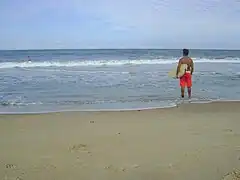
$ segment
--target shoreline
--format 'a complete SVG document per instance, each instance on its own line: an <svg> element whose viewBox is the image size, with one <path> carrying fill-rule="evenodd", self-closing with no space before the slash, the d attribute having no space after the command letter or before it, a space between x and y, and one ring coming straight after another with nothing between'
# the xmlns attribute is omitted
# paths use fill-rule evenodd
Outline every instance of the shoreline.
<svg viewBox="0 0 240 180"><path fill-rule="evenodd" d="M62 110L45 111L33 112L0 112L0 116L3 115L37 115L46 114L61 113L65 113L84 112L88 113L86 112L119 112L144 111L154 110L169 109L173 109L178 108L182 106L188 106L201 104L202 105L207 104L224 103L222 104L229 103L239 103L240 105L240 100L208 100L208 101L190 102L186 102L178 104L176 103L177 104L161 107L154 107L138 108L120 109L82 109ZM187 101L189 100L184 100Z"/></svg>

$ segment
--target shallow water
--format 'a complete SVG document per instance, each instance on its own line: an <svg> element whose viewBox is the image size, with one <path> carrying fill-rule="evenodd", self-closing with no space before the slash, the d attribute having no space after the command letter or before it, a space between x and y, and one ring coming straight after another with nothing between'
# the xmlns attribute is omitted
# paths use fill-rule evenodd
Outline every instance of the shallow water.
<svg viewBox="0 0 240 180"><path fill-rule="evenodd" d="M50 111L73 110L82 110L127 109L144 108L157 107L168 107L175 106L178 98L180 94L178 84L178 80L170 78L166 75L176 64L181 54L181 50L129 50L42 50L20 51L0 51L0 112L31 112ZM214 50L193 50L190 55L192 56L195 62L195 72L193 78L193 102L202 102L216 100L240 100L240 51ZM32 59L28 63L28 55Z"/></svg>

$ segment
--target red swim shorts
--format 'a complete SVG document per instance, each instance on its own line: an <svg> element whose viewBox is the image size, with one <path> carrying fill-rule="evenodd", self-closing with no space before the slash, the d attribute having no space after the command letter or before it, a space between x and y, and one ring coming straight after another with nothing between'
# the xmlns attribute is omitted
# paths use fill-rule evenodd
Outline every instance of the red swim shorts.
<svg viewBox="0 0 240 180"><path fill-rule="evenodd" d="M188 88L192 87L192 77L191 73L186 73L181 77L180 78L180 87L188 87Z"/></svg>

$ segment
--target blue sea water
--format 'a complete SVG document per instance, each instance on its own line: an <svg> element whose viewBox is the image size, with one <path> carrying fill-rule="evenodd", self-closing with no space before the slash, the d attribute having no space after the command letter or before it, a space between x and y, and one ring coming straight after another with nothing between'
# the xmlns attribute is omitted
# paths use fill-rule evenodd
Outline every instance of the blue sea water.
<svg viewBox="0 0 240 180"><path fill-rule="evenodd" d="M35 112L78 110L101 110L128 109L162 107L175 106L180 95L179 89L178 80L169 78L167 74L176 64L181 55L181 50L124 49L120 50L106 50L18 50L0 51L0 113ZM234 50L191 50L190 55L193 59L195 63L195 71L193 77L193 89L192 102L205 102L217 100L240 100L240 51ZM31 61L27 60L30 55Z"/></svg>

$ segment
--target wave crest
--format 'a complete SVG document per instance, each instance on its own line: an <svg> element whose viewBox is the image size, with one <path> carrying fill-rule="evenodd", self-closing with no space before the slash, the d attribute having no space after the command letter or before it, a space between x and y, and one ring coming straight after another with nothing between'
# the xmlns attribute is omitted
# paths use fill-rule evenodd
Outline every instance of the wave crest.
<svg viewBox="0 0 240 180"><path fill-rule="evenodd" d="M0 63L0 67L1 69L8 68L27 68L46 67L71 67L92 66L112 66L133 65L147 65L168 64L173 64L177 63L177 59L155 59L153 60L92 60L72 61L54 61L34 62L4 62ZM195 63L240 63L240 59L236 58L232 59L196 59L198 58L194 59Z"/></svg>

